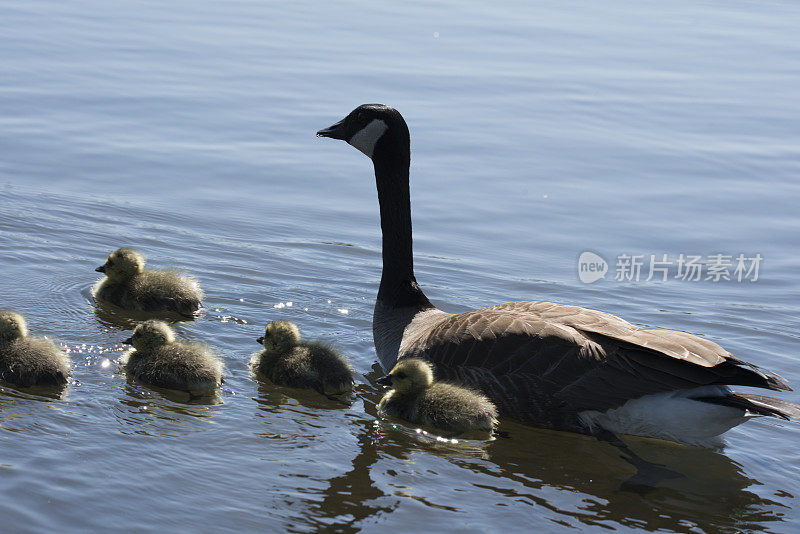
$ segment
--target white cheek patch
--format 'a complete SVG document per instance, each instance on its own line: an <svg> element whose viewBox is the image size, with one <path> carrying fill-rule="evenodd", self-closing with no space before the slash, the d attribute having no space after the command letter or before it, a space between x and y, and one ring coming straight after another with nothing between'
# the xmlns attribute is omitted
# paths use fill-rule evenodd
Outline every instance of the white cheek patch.
<svg viewBox="0 0 800 534"><path fill-rule="evenodd" d="M373 119L370 123L351 137L349 144L353 146L369 157L372 157L376 143L389 127L382 119Z"/></svg>

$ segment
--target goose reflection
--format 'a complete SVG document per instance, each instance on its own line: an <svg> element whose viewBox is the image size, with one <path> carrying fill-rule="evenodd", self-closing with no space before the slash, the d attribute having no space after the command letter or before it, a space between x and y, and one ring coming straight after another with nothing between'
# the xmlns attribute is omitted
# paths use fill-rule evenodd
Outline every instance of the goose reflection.
<svg viewBox="0 0 800 534"><path fill-rule="evenodd" d="M719 451L696 447L688 447L658 440L628 439L631 448L649 460L681 473L682 477L662 481L659 486L646 494L624 491L625 484L636 470L621 458L618 450L607 444L558 432L506 424L510 438L496 440L488 445L489 462L477 462L466 459L453 459L454 463L473 472L496 478L498 486L484 485L488 489L501 493L510 491L509 496L545 507L585 524L607 523L634 526L648 530L665 530L685 531L693 526L703 531L768 530L780 519L780 510L784 505L761 497L747 488L761 483L746 475L741 466ZM585 495L583 507L576 510L557 505L555 499L544 498L536 492L549 487ZM509 480L516 487L509 491Z"/></svg>
<svg viewBox="0 0 800 534"><path fill-rule="evenodd" d="M300 411L305 415L315 415L315 410L339 410L352 406L353 394L321 395L314 390L293 388L262 381L257 381L257 394L252 398L261 409L271 414L280 414L285 412Z"/></svg>
<svg viewBox="0 0 800 534"><path fill-rule="evenodd" d="M209 429L207 422L221 413L220 407L222 400L218 393L200 398L189 399L189 393L152 387L146 388L128 380L121 388L124 392L113 411L123 434L138 434L152 436L180 436Z"/></svg>
<svg viewBox="0 0 800 534"><path fill-rule="evenodd" d="M94 308L94 313L99 323L104 327L115 328L123 330L133 330L138 323L151 319L157 319L172 324L187 320L186 318L174 312L167 311L149 312L137 310L126 310L113 304L102 301L96 301Z"/></svg>

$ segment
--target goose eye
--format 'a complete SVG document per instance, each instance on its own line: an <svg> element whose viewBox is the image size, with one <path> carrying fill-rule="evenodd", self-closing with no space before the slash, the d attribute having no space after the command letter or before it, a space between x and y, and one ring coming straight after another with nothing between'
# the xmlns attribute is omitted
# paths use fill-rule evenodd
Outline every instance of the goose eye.
<svg viewBox="0 0 800 534"><path fill-rule="evenodd" d="M400 372L395 375L398 379L402 379L406 378L406 374L404 372Z"/></svg>
<svg viewBox="0 0 800 534"><path fill-rule="evenodd" d="M113 261L109 260L106 262L106 266L109 267L113 267L114 264Z"/></svg>

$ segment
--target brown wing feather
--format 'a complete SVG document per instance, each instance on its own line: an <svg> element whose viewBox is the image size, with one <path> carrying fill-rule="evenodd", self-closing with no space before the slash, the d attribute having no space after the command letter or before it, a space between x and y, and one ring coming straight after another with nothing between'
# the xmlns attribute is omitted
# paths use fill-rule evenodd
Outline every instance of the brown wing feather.
<svg viewBox="0 0 800 534"><path fill-rule="evenodd" d="M717 344L683 332L642 329L608 313L546 302L514 302L446 317L421 330L416 338L403 339L399 357L417 356L433 361L440 377L455 379L479 388L497 403L504 414L557 427L569 424L570 414L585 410L604 410L622 405L628 400L649 394L712 384L735 384L777 389L789 389L780 379L734 357Z"/></svg>
<svg viewBox="0 0 800 534"><path fill-rule="evenodd" d="M508 313L534 316L543 320L571 327L583 332L600 334L606 337L622 341L700 366L712 367L733 356L716 343L682 332L667 330L652 330L638 327L612 314L584 308L547 302L517 301L486 308L488 310L504 311Z"/></svg>

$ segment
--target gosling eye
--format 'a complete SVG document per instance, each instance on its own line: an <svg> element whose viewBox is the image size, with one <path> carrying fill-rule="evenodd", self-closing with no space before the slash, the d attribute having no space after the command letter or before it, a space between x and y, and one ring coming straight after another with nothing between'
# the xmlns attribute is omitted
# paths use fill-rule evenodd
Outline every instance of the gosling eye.
<svg viewBox="0 0 800 534"><path fill-rule="evenodd" d="M106 262L106 266L109 267L113 267L114 264L113 261L109 260Z"/></svg>
<svg viewBox="0 0 800 534"><path fill-rule="evenodd" d="M406 374L404 372L400 372L395 375L397 379L404 379L406 378Z"/></svg>

